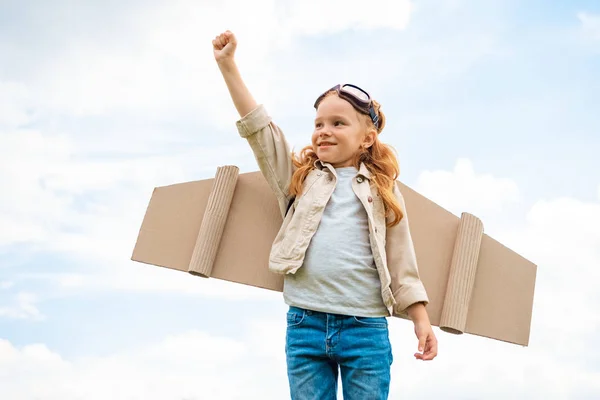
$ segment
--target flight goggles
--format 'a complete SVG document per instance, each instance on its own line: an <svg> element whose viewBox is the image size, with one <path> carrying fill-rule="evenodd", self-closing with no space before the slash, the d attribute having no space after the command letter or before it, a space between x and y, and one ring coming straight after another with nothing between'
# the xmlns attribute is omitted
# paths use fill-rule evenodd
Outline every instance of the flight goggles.
<svg viewBox="0 0 600 400"><path fill-rule="evenodd" d="M336 91L340 97L348 101L358 111L364 114L369 115L376 128L379 129L379 119L375 111L370 95L365 91L357 86L350 84L338 84L321 95L319 96L314 105L315 109L318 108L319 104L329 91Z"/></svg>

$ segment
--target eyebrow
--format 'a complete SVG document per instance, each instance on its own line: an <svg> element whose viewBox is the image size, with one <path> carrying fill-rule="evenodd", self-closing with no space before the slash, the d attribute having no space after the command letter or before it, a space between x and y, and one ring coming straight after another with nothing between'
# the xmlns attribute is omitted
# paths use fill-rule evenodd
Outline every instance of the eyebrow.
<svg viewBox="0 0 600 400"><path fill-rule="evenodd" d="M349 118L339 114L335 114L327 117L329 119L342 119L348 121L349 119ZM323 119L326 117L317 117L316 119L315 117L315 122Z"/></svg>

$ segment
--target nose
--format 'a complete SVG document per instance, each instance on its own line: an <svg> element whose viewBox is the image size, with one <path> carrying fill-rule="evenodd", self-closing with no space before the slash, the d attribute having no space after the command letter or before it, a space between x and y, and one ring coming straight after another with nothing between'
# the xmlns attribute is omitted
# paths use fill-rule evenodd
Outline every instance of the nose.
<svg viewBox="0 0 600 400"><path fill-rule="evenodd" d="M319 137L328 136L330 135L330 133L329 129L324 126L318 129L317 133Z"/></svg>

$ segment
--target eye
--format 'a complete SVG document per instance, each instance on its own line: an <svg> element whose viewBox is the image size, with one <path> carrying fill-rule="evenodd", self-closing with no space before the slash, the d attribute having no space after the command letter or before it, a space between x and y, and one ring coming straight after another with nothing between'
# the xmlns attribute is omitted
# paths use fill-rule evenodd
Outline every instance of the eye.
<svg viewBox="0 0 600 400"><path fill-rule="evenodd" d="M339 120L334 123L335 126L344 125L343 121Z"/></svg>
<svg viewBox="0 0 600 400"><path fill-rule="evenodd" d="M316 123L315 126L315 128L319 128L322 127L322 123Z"/></svg>

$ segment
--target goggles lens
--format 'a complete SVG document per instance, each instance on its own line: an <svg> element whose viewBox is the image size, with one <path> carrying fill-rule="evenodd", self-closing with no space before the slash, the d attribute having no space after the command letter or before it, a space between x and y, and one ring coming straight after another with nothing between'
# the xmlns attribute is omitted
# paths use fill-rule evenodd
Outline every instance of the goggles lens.
<svg viewBox="0 0 600 400"><path fill-rule="evenodd" d="M363 102L367 103L371 100L370 99L369 95L361 89L355 86L346 84L340 89L349 94L362 101Z"/></svg>

